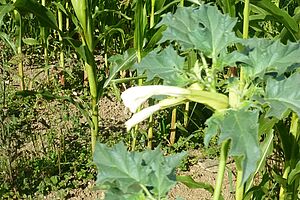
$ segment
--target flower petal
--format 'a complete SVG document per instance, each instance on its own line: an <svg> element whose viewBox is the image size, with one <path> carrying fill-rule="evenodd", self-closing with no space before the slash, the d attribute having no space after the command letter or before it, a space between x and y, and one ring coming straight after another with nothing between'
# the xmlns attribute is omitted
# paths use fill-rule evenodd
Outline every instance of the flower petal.
<svg viewBox="0 0 300 200"><path fill-rule="evenodd" d="M133 126L134 126L140 122L146 119L161 108L159 104L157 104L146 108L139 112L135 114L127 121L126 120L125 124L128 132Z"/></svg>
<svg viewBox="0 0 300 200"><path fill-rule="evenodd" d="M141 86L133 87L128 89L122 93L121 97L123 100L125 106L129 108L132 113L136 112L137 108L141 106L141 104L145 102L146 100L155 95L164 95L176 97L183 96L190 94L191 93L188 89L172 86L154 85L152 86Z"/></svg>

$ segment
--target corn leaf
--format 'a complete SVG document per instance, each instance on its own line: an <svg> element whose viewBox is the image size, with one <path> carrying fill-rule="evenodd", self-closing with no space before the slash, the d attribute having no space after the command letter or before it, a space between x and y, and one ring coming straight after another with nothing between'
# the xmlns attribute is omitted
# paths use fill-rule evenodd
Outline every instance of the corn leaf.
<svg viewBox="0 0 300 200"><path fill-rule="evenodd" d="M159 49L155 49L142 59L142 61L134 66L135 69L137 69L139 75L145 72L147 75L147 81L149 81L156 77L163 79L165 85L183 86L189 84L191 80L187 76L183 68L184 64L184 57L179 56L173 48L170 46L160 52L159 53Z"/></svg>
<svg viewBox="0 0 300 200"><path fill-rule="evenodd" d="M6 5L1 5L0 8L0 25L2 24L3 18L5 15L13 10L14 10L15 6L14 8L14 5L10 4L4 4Z"/></svg>
<svg viewBox="0 0 300 200"><path fill-rule="evenodd" d="M31 13L35 15L41 24L41 26L49 27L51 28L59 31L55 16L52 12L45 7L43 6L35 0L16 0L16 2L14 4L15 8L21 13Z"/></svg>
<svg viewBox="0 0 300 200"><path fill-rule="evenodd" d="M271 0L252 0L251 3L252 4L261 8L270 13L270 16L274 17L276 20L277 21L281 23L291 32L298 32L298 23L285 11L276 6Z"/></svg>
<svg viewBox="0 0 300 200"><path fill-rule="evenodd" d="M207 183L203 182L197 182L190 176L178 176L177 175L176 180L182 183L188 187L192 189L194 189L201 188L206 190L213 194L214 190L213 186ZM223 199L223 197L219 198L222 199Z"/></svg>
<svg viewBox="0 0 300 200"><path fill-rule="evenodd" d="M300 180L300 161L297 162L299 163L297 163L295 168L291 171L288 177L288 184L290 184L296 180Z"/></svg>
<svg viewBox="0 0 300 200"><path fill-rule="evenodd" d="M260 150L258 140L258 119L259 111L249 111L244 109L236 110L231 109L226 111L223 113L215 113L212 117L208 119L206 123L208 127L206 130L205 140L204 141L207 146L211 138L219 132L220 132L219 139L219 143L230 139L231 143L231 147L228 155L237 156L241 157L243 170L242 183L245 183L251 174L255 171L257 167L257 163L260 158Z"/></svg>
<svg viewBox="0 0 300 200"><path fill-rule="evenodd" d="M288 68L294 64L299 63L300 48L300 44L296 43L288 43L286 46L278 41L275 41L263 39L254 38L250 39L246 42L246 45L249 50L247 59L244 59L244 62L247 64L245 68L246 75L252 79L256 77L263 78L265 73L274 72L279 75L283 74Z"/></svg>
<svg viewBox="0 0 300 200"><path fill-rule="evenodd" d="M13 50L14 54L17 54L17 49L15 44L11 39L8 34L4 33L5 32L0 32L0 39L4 41L5 44Z"/></svg>
<svg viewBox="0 0 300 200"><path fill-rule="evenodd" d="M293 75L286 79L279 81L272 79L268 80L266 88L266 92L265 101L269 104L270 108L270 109L267 114L267 116L273 116L279 119L281 119L286 115L284 115L289 109L297 113L298 116L300 116L300 92L299 88L300 82L300 74L298 73Z"/></svg>
<svg viewBox="0 0 300 200"><path fill-rule="evenodd" d="M231 45L239 40L235 35L235 34L232 30L236 23L236 19L231 18L227 15L224 15L219 12L216 7L204 5L198 8L186 7L178 8L175 14L169 13L163 17L162 21L157 26L167 25L167 29L163 32L163 36L160 42L170 41L174 41L178 42L181 46L183 50L190 49L196 49L200 50L207 56L213 59L213 61L216 61L221 51L225 51L229 45Z"/></svg>

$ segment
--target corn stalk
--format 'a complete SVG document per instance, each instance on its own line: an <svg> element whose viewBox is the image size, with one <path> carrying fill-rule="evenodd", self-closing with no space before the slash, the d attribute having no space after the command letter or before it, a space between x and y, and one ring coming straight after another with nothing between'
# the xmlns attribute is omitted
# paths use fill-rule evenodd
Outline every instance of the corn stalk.
<svg viewBox="0 0 300 200"><path fill-rule="evenodd" d="M95 145L98 132L98 123L99 119L98 110L98 86L96 72L96 65L93 54L94 50L93 27L93 23L91 14L92 11L88 0L72 0L71 2L75 11L78 20L81 27L81 37L83 45L85 51L84 66L87 73L90 91L91 97L91 110L92 118L91 135L91 139L92 153L94 153Z"/></svg>
<svg viewBox="0 0 300 200"><path fill-rule="evenodd" d="M59 33L59 40L61 44L60 49L60 54L59 52L60 59L59 64L61 72L60 75L59 79L60 83L60 84L64 86L65 84L64 76L65 64L64 58L63 43L63 39L61 35L61 33ZM58 7L58 27L61 32L63 31L63 17L62 12Z"/></svg>
<svg viewBox="0 0 300 200"><path fill-rule="evenodd" d="M18 73L20 80L20 90L24 90L25 89L24 72L22 48L22 18L18 11L16 10L14 10L14 15L16 23L16 33L17 37L16 41L17 51L17 55L22 59L19 59L18 64Z"/></svg>

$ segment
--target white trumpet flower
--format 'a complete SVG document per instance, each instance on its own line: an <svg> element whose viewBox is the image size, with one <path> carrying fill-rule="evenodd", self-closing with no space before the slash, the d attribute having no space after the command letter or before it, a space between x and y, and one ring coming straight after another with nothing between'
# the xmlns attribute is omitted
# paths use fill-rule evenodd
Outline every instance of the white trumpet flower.
<svg viewBox="0 0 300 200"><path fill-rule="evenodd" d="M142 121L146 119L159 110L178 105L184 103L186 99L182 97L180 99L180 97L178 98L173 98L165 99L161 101L157 104L146 108L135 114L126 122L125 123L128 132L133 126L134 126Z"/></svg>
<svg viewBox="0 0 300 200"><path fill-rule="evenodd" d="M188 95L191 93L190 90L178 87L172 86L155 85L151 86L139 86L130 88L123 92L121 96L125 106L128 107L131 112L135 113L138 108L139 107L148 99L153 96L158 95L163 95L175 97L180 97Z"/></svg>

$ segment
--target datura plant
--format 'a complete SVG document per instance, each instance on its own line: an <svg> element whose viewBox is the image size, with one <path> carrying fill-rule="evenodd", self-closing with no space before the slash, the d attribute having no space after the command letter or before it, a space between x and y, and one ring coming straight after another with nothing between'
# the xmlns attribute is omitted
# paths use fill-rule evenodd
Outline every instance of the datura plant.
<svg viewBox="0 0 300 200"><path fill-rule="evenodd" d="M285 177L286 181L290 172L299 168L299 137L298 118L300 114L300 79L299 66L300 44L294 43L283 44L278 41L257 38L247 39L238 38L233 30L236 24L237 20L219 12L216 7L209 5L202 5L198 7L179 7L175 14L167 13L156 27L166 26L166 30L164 31L156 49L149 53L138 63L134 65L132 69L137 70L138 75L145 74L148 81L159 78L164 85L142 86L130 88L124 92L121 96L126 106L135 114L126 123L128 130L158 110L179 105L191 101L202 103L211 109L214 113L206 122L205 144L208 145L212 137L218 134L218 141L221 146L221 151L218 176L214 192L214 200L220 199L221 187L225 169L227 156L232 156L235 161L237 171L236 192L236 199L251 198L251 188L254 175L264 166L274 135L273 127L282 120L288 120L292 113L296 120L295 126L287 137L293 137L295 141L293 146L294 156L288 156L284 167L289 169ZM299 178L290 183L294 187L288 187L281 191L283 196L291 195L291 199L296 199ZM158 103L152 106L143 109L136 113L138 107L149 98L155 98L159 96ZM191 52L195 53L197 60L189 67L187 56ZM292 158L292 162L287 161Z"/></svg>

